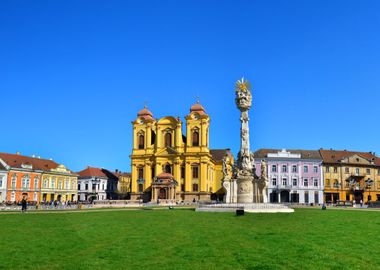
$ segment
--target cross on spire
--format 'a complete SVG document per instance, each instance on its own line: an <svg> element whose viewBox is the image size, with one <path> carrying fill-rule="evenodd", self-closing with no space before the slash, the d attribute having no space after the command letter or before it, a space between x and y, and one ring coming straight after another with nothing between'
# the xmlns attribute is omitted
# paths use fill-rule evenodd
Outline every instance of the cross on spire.
<svg viewBox="0 0 380 270"><path fill-rule="evenodd" d="M196 97L196 103L200 104L198 103L200 103L200 96L198 94Z"/></svg>

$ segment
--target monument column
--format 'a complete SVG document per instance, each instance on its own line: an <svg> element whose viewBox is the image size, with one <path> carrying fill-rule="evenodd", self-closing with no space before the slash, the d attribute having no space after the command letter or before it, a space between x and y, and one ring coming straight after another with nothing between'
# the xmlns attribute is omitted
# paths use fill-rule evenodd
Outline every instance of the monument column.
<svg viewBox="0 0 380 270"><path fill-rule="evenodd" d="M235 86L236 92L236 97L235 101L237 106L241 113L240 119L241 123L240 138L240 151L238 155L237 166L237 203L253 203L254 199L254 194L258 193L253 188L257 186L253 184L254 178L253 171L253 167L250 149L249 130L249 118L248 111L250 110L252 102L252 96L250 90L250 85L248 81L243 78L237 82Z"/></svg>

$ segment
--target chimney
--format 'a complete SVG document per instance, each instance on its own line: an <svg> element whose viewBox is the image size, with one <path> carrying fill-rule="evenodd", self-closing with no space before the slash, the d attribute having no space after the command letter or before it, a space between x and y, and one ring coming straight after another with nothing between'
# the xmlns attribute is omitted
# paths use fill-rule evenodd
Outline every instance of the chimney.
<svg viewBox="0 0 380 270"><path fill-rule="evenodd" d="M21 153L17 151L16 154L17 155L21 155Z"/></svg>

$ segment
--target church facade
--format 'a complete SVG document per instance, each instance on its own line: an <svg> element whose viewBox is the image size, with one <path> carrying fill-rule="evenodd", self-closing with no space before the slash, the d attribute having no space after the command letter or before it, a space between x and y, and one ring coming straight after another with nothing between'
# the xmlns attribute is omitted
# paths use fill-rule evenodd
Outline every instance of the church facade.
<svg viewBox="0 0 380 270"><path fill-rule="evenodd" d="M222 200L224 192L222 187L223 171L223 159L231 172L234 159L229 149L209 149L209 135L210 117L199 102L190 107L190 112L185 118L185 123L178 117L169 116L158 119L154 118L152 112L145 108L138 112L137 118L132 122L133 128L133 147L131 157L131 200L148 202L149 201L156 202L165 201L169 202ZM182 133L185 125L185 134Z"/></svg>

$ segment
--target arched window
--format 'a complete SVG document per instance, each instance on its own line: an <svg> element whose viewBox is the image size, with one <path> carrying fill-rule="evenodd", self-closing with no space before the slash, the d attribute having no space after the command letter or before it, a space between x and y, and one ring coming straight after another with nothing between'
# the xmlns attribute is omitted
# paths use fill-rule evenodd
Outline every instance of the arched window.
<svg viewBox="0 0 380 270"><path fill-rule="evenodd" d="M34 189L38 189L39 184L39 180L38 176L35 176L34 179Z"/></svg>
<svg viewBox="0 0 380 270"><path fill-rule="evenodd" d="M199 146L199 133L198 131L194 131L192 135L192 138L193 146Z"/></svg>
<svg viewBox="0 0 380 270"><path fill-rule="evenodd" d="M166 164L165 167L165 171L166 173L170 173L171 175L171 165L170 164Z"/></svg>
<svg viewBox="0 0 380 270"><path fill-rule="evenodd" d="M138 138L138 149L144 149L144 148L145 144L144 146L145 139L143 134L140 134Z"/></svg>
<svg viewBox="0 0 380 270"><path fill-rule="evenodd" d="M171 147L172 145L172 137L171 132L170 134L169 132L165 134L165 147Z"/></svg>

